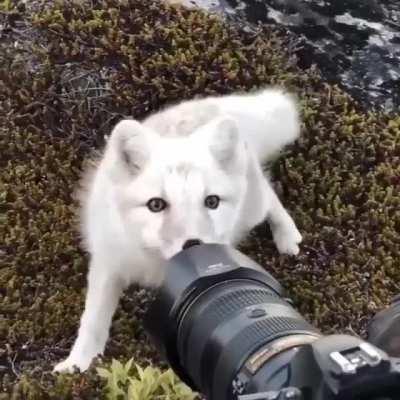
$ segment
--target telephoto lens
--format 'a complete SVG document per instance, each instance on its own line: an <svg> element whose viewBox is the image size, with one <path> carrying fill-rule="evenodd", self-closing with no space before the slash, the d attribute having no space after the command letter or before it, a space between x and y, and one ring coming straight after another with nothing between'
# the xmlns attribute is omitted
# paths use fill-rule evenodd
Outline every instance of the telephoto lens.
<svg viewBox="0 0 400 400"><path fill-rule="evenodd" d="M229 246L213 244L204 244L191 247L173 257L166 265L166 277L147 313L145 320L145 327L150 336L172 367L182 380L195 390L202 392L210 400L231 400L244 390L236 377L245 371L254 375L252 384L257 386L257 372L270 359L285 362L279 357L273 357L281 354L289 360L293 356L290 349L316 341L322 335L312 326L292 307L281 286L273 277L252 260Z"/></svg>
<svg viewBox="0 0 400 400"><path fill-rule="evenodd" d="M158 348L181 379L193 389L205 395L208 400L400 400L400 359L391 356L378 346L385 345L394 355L398 354L400 310L397 302L376 317L369 329L370 343L349 335L323 335L306 321L292 306L279 283L256 263L238 251L228 246L213 244L196 244L177 254L166 265L165 278L145 317L145 328Z"/></svg>

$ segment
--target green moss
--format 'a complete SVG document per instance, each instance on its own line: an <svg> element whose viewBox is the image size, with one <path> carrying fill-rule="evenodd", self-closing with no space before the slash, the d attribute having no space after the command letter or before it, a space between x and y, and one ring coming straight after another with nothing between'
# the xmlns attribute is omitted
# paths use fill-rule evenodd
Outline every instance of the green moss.
<svg viewBox="0 0 400 400"><path fill-rule="evenodd" d="M85 159L94 148L100 148L114 123L123 116L142 118L170 103L200 95L247 90L270 84L284 85L298 95L302 105L303 133L301 140L274 165L277 187L305 237L301 254L295 258L278 255L265 225L257 228L240 247L281 280L307 317L325 332L350 330L363 334L368 318L387 303L392 295L399 291L400 264L400 116L363 111L348 95L324 83L316 70L299 71L282 38L265 27L256 33L245 32L201 11L191 11L146 0L91 1L93 8L76 1L36 1L25 4L17 1L1 3L0 23L7 27L0 42L0 339L1 399L89 399L104 398L103 386L94 369L83 375L54 377L50 372L55 362L66 356L74 339L83 305L86 284L87 256L79 248L73 192ZM123 299L115 317L104 360L108 363L112 357L126 361L132 357L142 365L154 364L163 367L154 348L147 341L141 323L149 293L133 288Z"/></svg>
<svg viewBox="0 0 400 400"><path fill-rule="evenodd" d="M97 370L99 375L106 380L106 387L105 391L108 399L113 400L123 399L130 400L194 400L199 397L194 393L184 384L179 379L170 368L169 370L162 372L157 368L150 366L143 368L136 364L133 365L133 359L130 359L125 365L114 359L108 368L98 368Z"/></svg>

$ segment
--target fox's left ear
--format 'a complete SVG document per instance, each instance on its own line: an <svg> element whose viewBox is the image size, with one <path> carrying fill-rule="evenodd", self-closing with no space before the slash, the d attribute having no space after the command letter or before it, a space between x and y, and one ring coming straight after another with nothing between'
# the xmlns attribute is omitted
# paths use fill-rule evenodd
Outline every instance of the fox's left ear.
<svg viewBox="0 0 400 400"><path fill-rule="evenodd" d="M239 132L235 121L228 117L220 117L209 123L212 124L211 133L210 151L219 163L223 166L227 166L235 159L239 140Z"/></svg>
<svg viewBox="0 0 400 400"><path fill-rule="evenodd" d="M126 119L121 121L114 127L109 140L108 147L111 151L113 155L113 160L114 166L131 174L137 174L145 165L149 157L149 147L148 143L149 137L152 133L139 122L132 119Z"/></svg>

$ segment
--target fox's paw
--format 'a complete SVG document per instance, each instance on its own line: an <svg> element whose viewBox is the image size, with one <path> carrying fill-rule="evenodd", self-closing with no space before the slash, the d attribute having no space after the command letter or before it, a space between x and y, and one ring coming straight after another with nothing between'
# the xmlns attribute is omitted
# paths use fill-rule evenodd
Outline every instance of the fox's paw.
<svg viewBox="0 0 400 400"><path fill-rule="evenodd" d="M82 372L86 371L89 367L92 361L92 357L89 357L81 355L77 355L71 356L71 355L66 359L59 363L54 367L53 372L70 373L78 372Z"/></svg>
<svg viewBox="0 0 400 400"><path fill-rule="evenodd" d="M300 250L299 245L302 240L302 236L294 224L293 226L281 227L277 228L273 233L274 241L278 249L281 254L296 255L298 254Z"/></svg>

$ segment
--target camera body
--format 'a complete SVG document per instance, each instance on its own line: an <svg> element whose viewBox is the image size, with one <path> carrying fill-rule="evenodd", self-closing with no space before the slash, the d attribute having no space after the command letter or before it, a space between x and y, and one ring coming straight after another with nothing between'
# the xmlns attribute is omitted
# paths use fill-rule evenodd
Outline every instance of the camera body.
<svg viewBox="0 0 400 400"><path fill-rule="evenodd" d="M287 298L281 285L272 276L244 254L226 245L204 244L191 247L179 253L167 263L165 279L145 317L145 327L151 338L179 377L193 389L202 393L210 400L379 400L394 400L400 398L400 360L392 357L372 344L348 335L323 335L303 318L292 306L291 300Z"/></svg>
<svg viewBox="0 0 400 400"><path fill-rule="evenodd" d="M245 387L246 393L254 393L240 395L238 390L232 397L241 400L337 400L398 399L400 395L400 365L385 353L374 346L353 336L343 335L330 335L280 354L274 359L265 362L260 369L251 369L251 365L258 357L262 357L264 349L260 349L246 363L238 374L233 386ZM271 345L267 345L267 353Z"/></svg>

